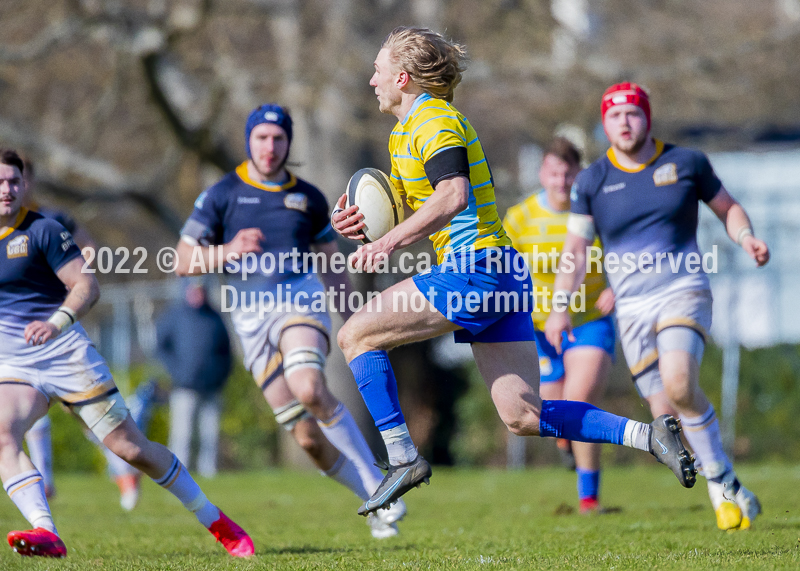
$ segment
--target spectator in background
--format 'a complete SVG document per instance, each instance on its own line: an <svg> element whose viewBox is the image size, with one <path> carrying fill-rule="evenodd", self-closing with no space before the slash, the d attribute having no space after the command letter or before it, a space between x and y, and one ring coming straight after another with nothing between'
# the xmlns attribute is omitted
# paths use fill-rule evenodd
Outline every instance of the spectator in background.
<svg viewBox="0 0 800 571"><path fill-rule="evenodd" d="M157 324L157 355L172 379L173 388L170 398L170 445L181 462L188 466L195 418L198 424L199 448L196 468L203 477L213 477L217 471L217 454L221 405L221 394L231 367L231 352L230 339L221 316L208 305L205 285L200 281L191 280L185 286L184 299L167 310Z"/></svg>

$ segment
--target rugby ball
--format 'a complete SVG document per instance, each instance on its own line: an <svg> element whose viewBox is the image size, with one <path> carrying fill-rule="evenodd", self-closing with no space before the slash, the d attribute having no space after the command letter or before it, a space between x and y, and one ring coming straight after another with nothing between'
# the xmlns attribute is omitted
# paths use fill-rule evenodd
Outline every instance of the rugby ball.
<svg viewBox="0 0 800 571"><path fill-rule="evenodd" d="M386 174L375 168L365 168L356 172L348 182L346 208L356 204L363 217L364 226L362 230L366 238L362 240L366 243L372 242L382 237L404 219L404 213L401 196Z"/></svg>

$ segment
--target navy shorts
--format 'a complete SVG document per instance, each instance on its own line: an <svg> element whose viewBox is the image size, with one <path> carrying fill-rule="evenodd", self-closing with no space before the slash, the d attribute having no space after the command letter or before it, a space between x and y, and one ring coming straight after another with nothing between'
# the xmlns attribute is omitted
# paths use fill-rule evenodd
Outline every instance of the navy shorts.
<svg viewBox="0 0 800 571"><path fill-rule="evenodd" d="M413 277L414 283L439 312L451 322L463 329L454 332L455 343L490 343L528 341L535 340L533 324L531 319L532 303L532 284L524 258L511 246L469 250L451 255L441 264Z"/></svg>

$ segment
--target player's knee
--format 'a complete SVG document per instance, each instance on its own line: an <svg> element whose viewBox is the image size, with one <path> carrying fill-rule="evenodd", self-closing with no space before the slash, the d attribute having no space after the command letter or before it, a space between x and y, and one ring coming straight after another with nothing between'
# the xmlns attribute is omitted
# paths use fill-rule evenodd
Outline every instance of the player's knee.
<svg viewBox="0 0 800 571"><path fill-rule="evenodd" d="M304 370L297 372L292 384L293 393L297 399L306 409L313 410L323 405L329 392L324 383L321 373L311 370Z"/></svg>
<svg viewBox="0 0 800 571"><path fill-rule="evenodd" d="M680 372L676 371L663 376L664 389L670 401L680 408L691 406L695 397L696 387L689 374L683 374Z"/></svg>
<svg viewBox="0 0 800 571"><path fill-rule="evenodd" d="M324 371L326 356L319 348L308 346L310 347L298 347L286 352L283 363L285 377L293 393L297 399L305 408L316 412L316 408L320 407L330 400L328 391L324 381Z"/></svg>
<svg viewBox="0 0 800 571"><path fill-rule="evenodd" d="M356 345L357 339L354 333L355 328L350 325L353 321L351 317L339 330L337 336L337 343L348 361L352 360L353 356L352 355Z"/></svg>
<svg viewBox="0 0 800 571"><path fill-rule="evenodd" d="M682 408L690 407L694 400L695 396L691 386L687 383L672 383L674 384L665 385L665 390L671 402L675 404L679 409Z"/></svg>

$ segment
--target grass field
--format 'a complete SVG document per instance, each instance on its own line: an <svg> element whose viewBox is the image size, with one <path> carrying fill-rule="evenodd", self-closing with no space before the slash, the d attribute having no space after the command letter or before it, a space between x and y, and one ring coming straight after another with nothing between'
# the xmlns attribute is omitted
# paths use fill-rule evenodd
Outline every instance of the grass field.
<svg viewBox="0 0 800 571"><path fill-rule="evenodd" d="M574 476L557 468L519 472L435 469L431 485L406 495L409 511L398 538L373 541L363 519L355 514L359 502L341 487L313 473L278 471L244 474L227 474L203 483L207 495L251 533L258 554L250 560L233 560L175 499L147 480L140 505L130 515L120 510L114 484L98 476L60 475L57 480L59 495L51 504L70 556L64 560L30 559L15 555L7 546L0 551L0 569L128 570L292 569L800 569L800 467L768 464L740 467L741 478L759 494L766 512L749 532L725 533L717 531L702 478L694 490L683 490L668 471L658 465L608 469L603 478L603 503L621 508L621 512L588 517L566 512L575 504ZM0 526L4 532L25 527L25 522L8 499L0 501Z"/></svg>

